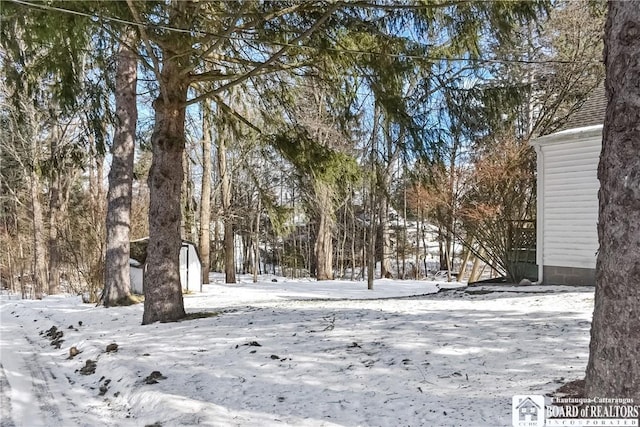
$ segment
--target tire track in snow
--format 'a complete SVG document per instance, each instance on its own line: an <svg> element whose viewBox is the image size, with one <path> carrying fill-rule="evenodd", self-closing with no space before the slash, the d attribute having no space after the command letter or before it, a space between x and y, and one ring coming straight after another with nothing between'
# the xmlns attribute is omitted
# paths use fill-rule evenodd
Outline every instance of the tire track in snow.
<svg viewBox="0 0 640 427"><path fill-rule="evenodd" d="M58 407L55 402L55 398L50 388L50 379L56 379L50 370L45 371L38 356L37 345L25 335L8 334L0 334L2 350L0 354L2 391L2 427L9 426L48 427L63 426L63 421ZM23 329L23 325L13 317L3 312L1 329L11 329L16 330Z"/></svg>
<svg viewBox="0 0 640 427"><path fill-rule="evenodd" d="M39 363L36 354L31 353L27 365L31 378L33 391L35 395L36 401L40 409L40 413L46 414L46 418L45 422L47 427L62 426L63 422L59 409L55 402L55 399L49 388L49 384L47 380L47 375L54 379L55 378L49 369L45 370Z"/></svg>
<svg viewBox="0 0 640 427"><path fill-rule="evenodd" d="M15 427L15 423L11 417L11 398L10 400L11 387L7 379L4 367L0 362L0 427Z"/></svg>

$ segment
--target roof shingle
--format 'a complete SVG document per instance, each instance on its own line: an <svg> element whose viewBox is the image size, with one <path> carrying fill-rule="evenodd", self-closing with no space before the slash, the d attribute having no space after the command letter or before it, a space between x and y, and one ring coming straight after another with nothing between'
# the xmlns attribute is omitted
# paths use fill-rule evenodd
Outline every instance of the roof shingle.
<svg viewBox="0 0 640 427"><path fill-rule="evenodd" d="M559 129L560 131L579 128L596 125L602 125L604 122L607 104L607 100L605 90L603 85L601 85L595 88L590 96L576 112L576 113L570 116L565 124Z"/></svg>

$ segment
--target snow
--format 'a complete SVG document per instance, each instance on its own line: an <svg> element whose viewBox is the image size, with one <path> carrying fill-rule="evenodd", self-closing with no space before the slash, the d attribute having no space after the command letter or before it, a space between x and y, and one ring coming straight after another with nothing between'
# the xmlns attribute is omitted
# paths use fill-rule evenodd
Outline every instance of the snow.
<svg viewBox="0 0 640 427"><path fill-rule="evenodd" d="M264 276L257 284L243 276L241 284L227 285L218 276L202 292L184 296L188 313L205 312L215 315L186 321L141 326L142 305L106 309L83 303L79 297L48 297L41 301L19 300L4 296L0 301L1 325L0 413L2 426L188 426L195 425L218 426L499 426L511 424L511 396L550 393L564 382L583 377L588 355L589 330L593 304L593 287L505 286L464 287L461 283L375 280L374 290L366 290L366 282L294 280ZM59 349L44 334L54 325L65 334ZM97 362L95 372L84 376L80 371L89 359ZM145 381L155 370L162 376L155 381ZM111 342L118 345L117 352L105 352ZM70 359L70 347L82 352Z"/></svg>

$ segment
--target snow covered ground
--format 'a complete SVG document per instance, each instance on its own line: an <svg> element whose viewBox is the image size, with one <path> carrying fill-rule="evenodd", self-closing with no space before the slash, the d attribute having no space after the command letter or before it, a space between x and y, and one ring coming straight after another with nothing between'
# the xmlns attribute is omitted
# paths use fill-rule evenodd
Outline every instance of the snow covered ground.
<svg viewBox="0 0 640 427"><path fill-rule="evenodd" d="M373 291L368 291L364 282L318 282L265 277L257 285L246 279L236 286L217 282L204 287L204 292L184 296L187 312L215 312L214 316L180 322L141 326L142 305L107 309L82 303L79 297L49 297L39 302L4 298L0 301L1 322L0 419L1 426L281 426L507 426L511 424L511 397L517 394L543 394L553 392L561 383L583 377L588 355L589 330L593 301L593 288L488 286L437 291L441 288L463 286L435 282L378 280ZM59 348L50 344L55 337L62 341ZM117 351L106 351L111 343L117 344ZM72 346L81 352L70 358Z"/></svg>

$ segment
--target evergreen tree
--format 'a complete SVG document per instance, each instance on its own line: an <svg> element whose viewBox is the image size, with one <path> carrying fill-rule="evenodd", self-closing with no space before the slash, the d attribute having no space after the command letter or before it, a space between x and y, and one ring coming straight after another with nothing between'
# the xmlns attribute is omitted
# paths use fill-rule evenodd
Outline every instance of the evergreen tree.
<svg viewBox="0 0 640 427"><path fill-rule="evenodd" d="M105 307L130 303L130 240L131 212L137 108L137 56L132 47L136 44L133 31L129 30L123 37L118 50L115 89L116 129L111 150L112 158L109 176L109 190L107 194L105 280L102 298Z"/></svg>

